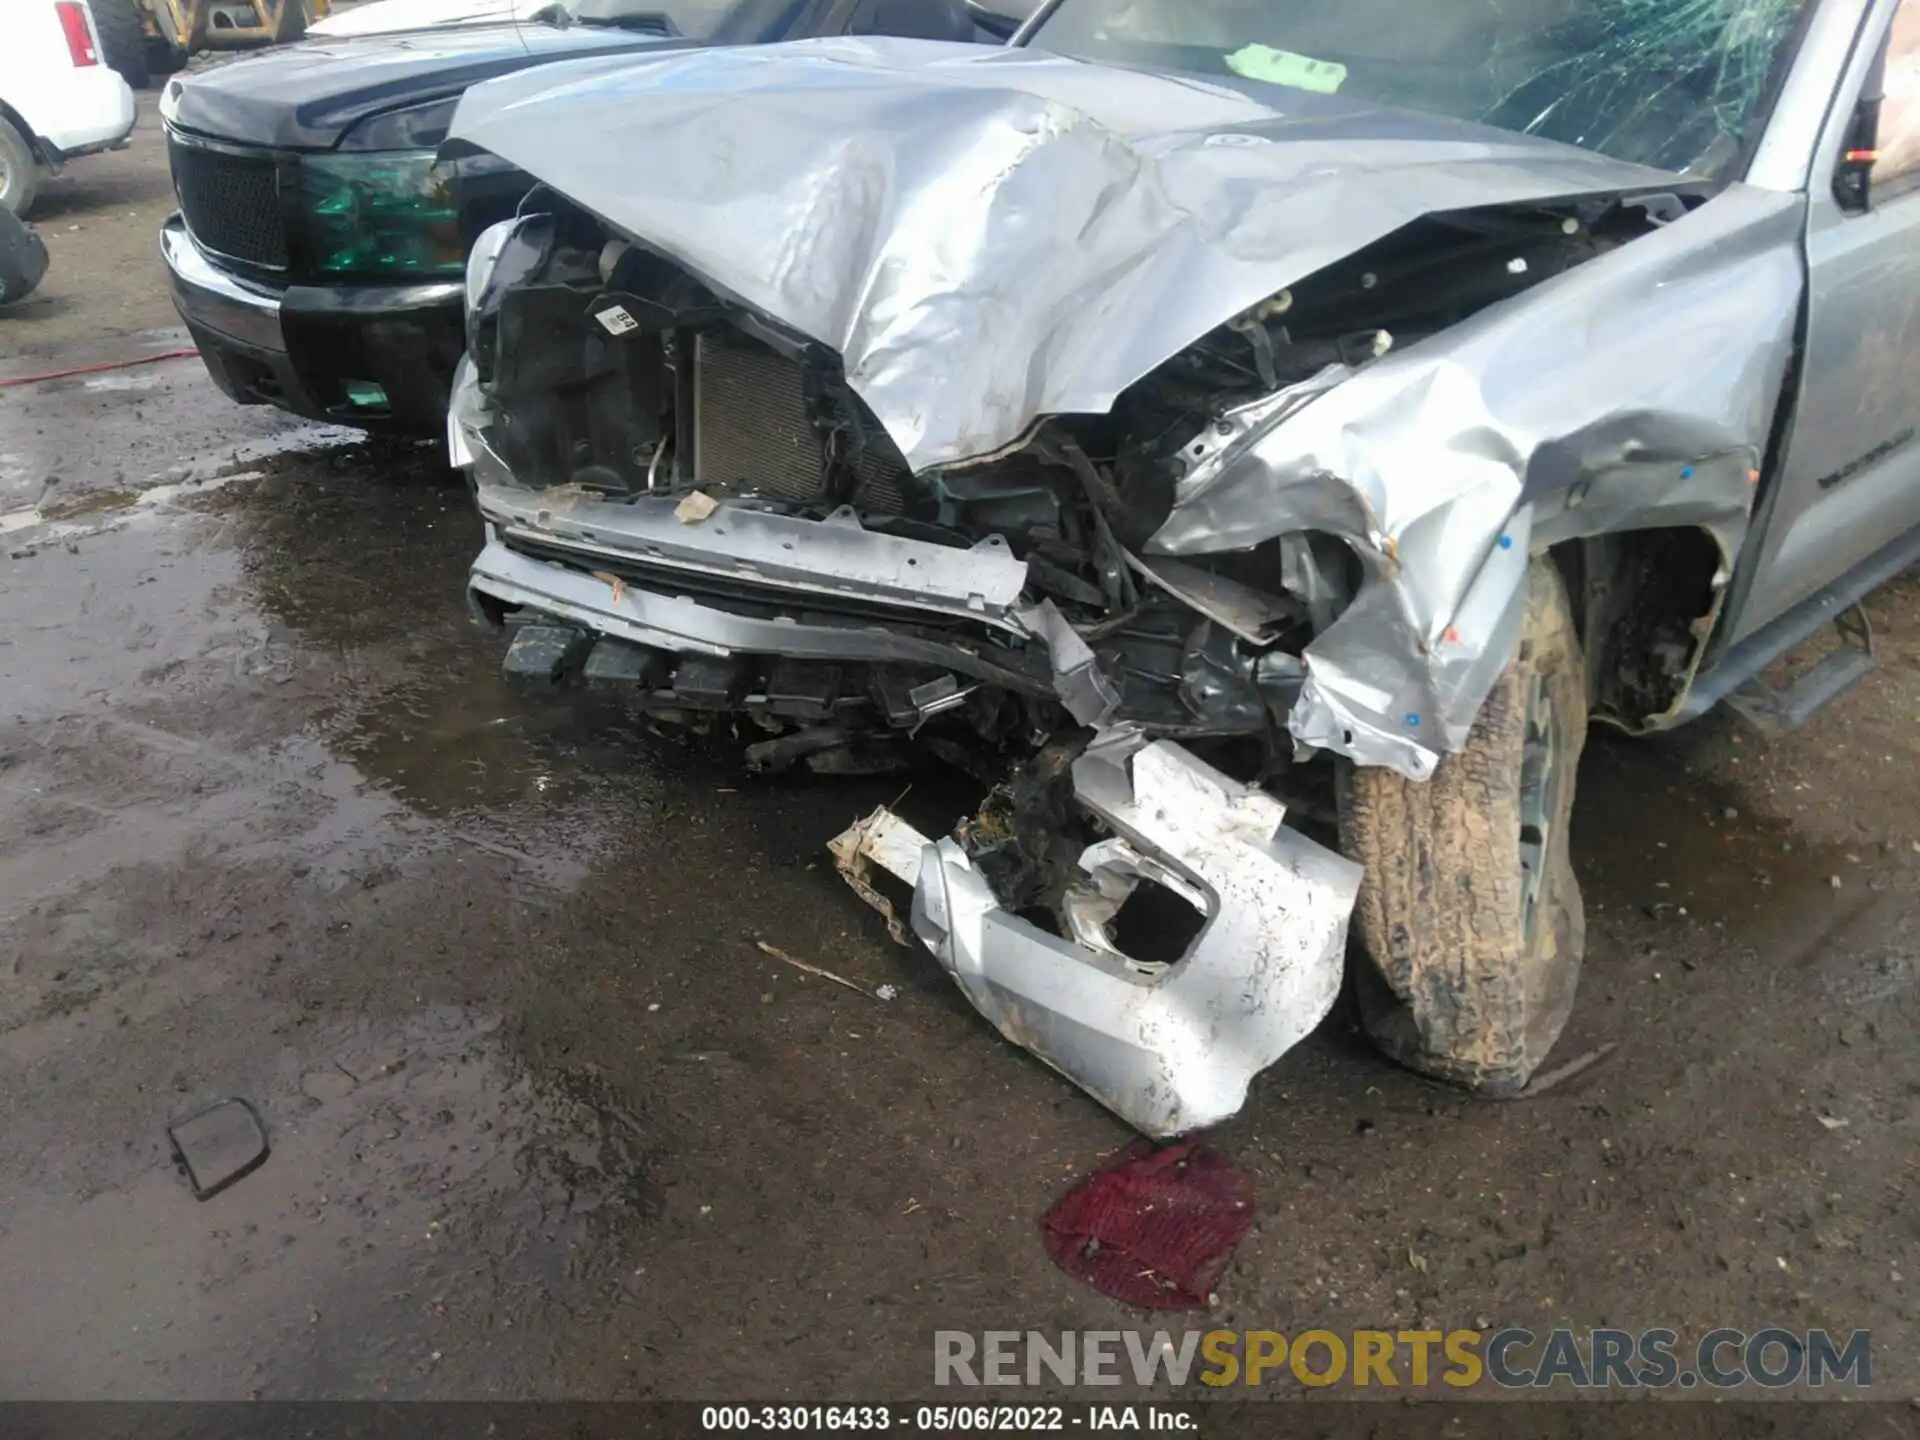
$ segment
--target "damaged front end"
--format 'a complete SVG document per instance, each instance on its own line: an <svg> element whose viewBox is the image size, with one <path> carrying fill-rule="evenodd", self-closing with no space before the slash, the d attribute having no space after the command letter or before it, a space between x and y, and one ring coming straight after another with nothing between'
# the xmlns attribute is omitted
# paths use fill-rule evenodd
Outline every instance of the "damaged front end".
<svg viewBox="0 0 1920 1440"><path fill-rule="evenodd" d="M1385 112L1303 126L1235 93L1118 70L1087 90L1089 67L1018 51L958 58L933 48L821 42L769 57L714 53L657 62L529 102L507 81L469 93L454 132L543 179L521 216L481 236L468 274L468 354L455 385L449 444L473 481L488 535L469 582L478 610L515 628L508 668L548 683L576 674L665 720L745 729L754 764L864 774L936 755L994 788L987 808L954 836L929 840L883 812L838 842L842 870L877 900L875 867L914 888L909 926L993 1022L1149 1134L1172 1135L1232 1114L1251 1079L1322 1020L1338 989L1359 869L1281 822L1303 758L1322 751L1423 781L1465 738L1516 643L1534 557L1580 537L1679 527L1710 538L1718 573L1737 555L1790 349L1799 285L1792 200L1736 187L1713 195L1634 165L1479 130L1399 135ZM1177 954L1130 954L1115 918L1142 889L1172 895L1198 922ZM1711 616L1686 616L1701 627L1646 681L1641 720L1679 702ZM622 148L652 138L645 190L620 188ZM1120 126L1118 112L1170 116L1150 138Z"/></svg>
<svg viewBox="0 0 1920 1440"><path fill-rule="evenodd" d="M1043 425L1027 444L984 462L913 473L827 349L714 295L690 275L563 204L487 235L474 274L470 353L457 380L450 441L473 480L488 539L469 576L476 609L514 631L507 668L546 684L577 676L666 722L743 727L759 767L867 774L931 754L998 788L961 835L930 840L883 813L842 838L842 867L866 894L873 865L914 887L911 927L994 1023L1150 1135L1175 1135L1233 1114L1253 1077L1319 1024L1339 991L1359 868L1281 822L1286 805L1252 783L1288 768L1287 718L1306 674L1300 656L1355 571L1336 547L1295 535L1243 556L1198 564L1144 555L1172 500L1175 450L1227 394L1254 395L1264 364L1243 331L1230 331L1107 419ZM1143 884L1190 909L1197 932L1184 952L1142 960L1116 944L1114 918ZM1376 339L1338 338L1295 362L1304 373Z"/></svg>

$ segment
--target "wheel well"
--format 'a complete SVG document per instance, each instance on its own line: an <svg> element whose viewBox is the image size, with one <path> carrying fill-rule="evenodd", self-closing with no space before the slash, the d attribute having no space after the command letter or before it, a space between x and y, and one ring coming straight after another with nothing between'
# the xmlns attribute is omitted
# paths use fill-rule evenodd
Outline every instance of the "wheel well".
<svg viewBox="0 0 1920 1440"><path fill-rule="evenodd" d="M1725 597L1724 556L1710 532L1689 526L1591 537L1563 543L1550 552L1566 582L1583 643L1591 717L1634 732L1656 728L1683 703Z"/></svg>
<svg viewBox="0 0 1920 1440"><path fill-rule="evenodd" d="M4 101L0 99L0 118L8 122L22 137L38 159L45 161L44 150L44 143L18 112Z"/></svg>

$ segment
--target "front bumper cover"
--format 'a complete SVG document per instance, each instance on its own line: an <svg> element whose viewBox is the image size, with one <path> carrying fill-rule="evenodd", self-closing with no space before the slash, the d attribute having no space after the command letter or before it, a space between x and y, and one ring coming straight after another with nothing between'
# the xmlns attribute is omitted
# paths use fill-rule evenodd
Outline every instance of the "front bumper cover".
<svg viewBox="0 0 1920 1440"><path fill-rule="evenodd" d="M1067 899L1076 939L1054 937L1004 909L958 842L926 839L883 808L833 843L842 870L863 894L876 895L866 875L875 864L914 888L910 927L1000 1033L1058 1070L1139 1130L1163 1139L1216 1124L1243 1106L1251 1080L1312 1031L1330 1010L1341 984L1348 923L1362 868L1282 825L1284 807L1270 795L1232 781L1179 746L1116 728L1101 733L1073 765L1074 796L1117 837L1089 847L1079 862L1085 879ZM1143 879L1166 885L1205 913L1207 923L1181 960L1170 966L1143 966L1115 950L1106 928L1130 891Z"/></svg>

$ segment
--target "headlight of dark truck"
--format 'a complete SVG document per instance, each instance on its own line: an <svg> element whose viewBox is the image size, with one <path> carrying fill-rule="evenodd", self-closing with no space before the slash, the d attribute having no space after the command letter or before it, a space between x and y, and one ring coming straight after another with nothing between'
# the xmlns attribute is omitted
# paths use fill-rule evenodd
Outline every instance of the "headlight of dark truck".
<svg viewBox="0 0 1920 1440"><path fill-rule="evenodd" d="M449 187L436 168L434 150L357 155L343 154L309 157L300 164L302 201L317 271L327 278L403 279L413 277L456 277L463 273L464 255L455 203Z"/></svg>
<svg viewBox="0 0 1920 1440"><path fill-rule="evenodd" d="M326 278L380 280L457 277L463 273L465 252L450 174L436 167L436 149L445 132L457 100L448 99L379 116L352 130L335 153L303 157L300 168L301 202L316 270Z"/></svg>

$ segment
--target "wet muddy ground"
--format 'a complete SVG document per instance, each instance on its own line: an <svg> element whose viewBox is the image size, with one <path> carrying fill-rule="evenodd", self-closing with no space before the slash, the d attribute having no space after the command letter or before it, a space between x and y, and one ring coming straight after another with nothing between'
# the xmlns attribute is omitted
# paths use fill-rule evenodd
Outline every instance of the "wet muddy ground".
<svg viewBox="0 0 1920 1440"><path fill-rule="evenodd" d="M615 715L513 692L498 678L499 643L467 619L461 577L479 539L463 488L427 448L377 446L224 403L190 360L0 391L0 1217L0 1396L894 1398L927 1392L935 1328L1127 1328L1154 1323L1082 1289L1048 1264L1035 1225L1062 1189L1130 1137L1092 1102L995 1036L923 954L900 948L834 875L823 842L899 782L766 781ZM1920 582L1873 602L1885 663L1806 732L1768 745L1721 719L1652 744L1598 737L1589 750L1577 851L1591 921L1588 974L1562 1057L1615 1041L1608 1060L1536 1101L1474 1103L1388 1067L1338 1017L1268 1074L1215 1143L1255 1176L1262 1210L1209 1323L1284 1330L1529 1325L1872 1329L1879 1394L1920 1394L1920 1047ZM151 237L165 194L152 128L132 151L75 170L51 195L54 266L42 304L0 320L0 377L174 343ZM251 1099L273 1137L264 1168L199 1204L170 1165L164 1126L227 1094ZM757 940L899 995L885 1004L797 974L759 952Z"/></svg>

